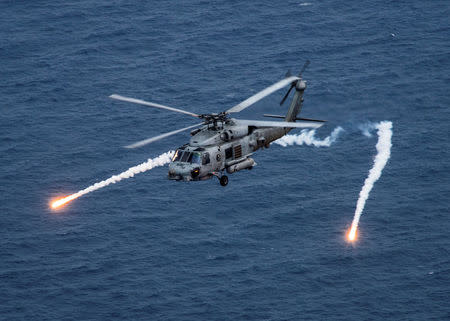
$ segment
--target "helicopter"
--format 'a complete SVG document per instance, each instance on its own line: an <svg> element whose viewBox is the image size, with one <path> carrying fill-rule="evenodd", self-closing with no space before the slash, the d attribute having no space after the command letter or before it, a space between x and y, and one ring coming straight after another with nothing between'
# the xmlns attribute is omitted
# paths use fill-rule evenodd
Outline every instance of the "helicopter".
<svg viewBox="0 0 450 321"><path fill-rule="evenodd" d="M217 177L222 186L226 186L228 182L228 176L224 172L231 174L245 169L250 170L257 164L251 156L256 150L269 147L270 143L284 136L294 128L310 128L315 129L321 127L325 121L320 120L297 117L301 110L303 102L303 95L306 88L306 81L302 79L302 74L309 64L309 59L304 65L297 77L288 72L285 78L264 89L229 109L220 113L198 114L181 109L133 98L112 94L110 98L118 100L176 112L191 116L203 120L200 123L172 131L125 146L127 148L137 148L193 128L190 141L176 150L169 165L168 179L182 181L200 181ZM279 104L282 105L288 97L291 91L295 88L295 92L286 116L278 115L264 114L265 117L280 119L280 121L271 121L249 120L230 118L231 114L238 113L254 104L265 97L289 85L291 86Z"/></svg>

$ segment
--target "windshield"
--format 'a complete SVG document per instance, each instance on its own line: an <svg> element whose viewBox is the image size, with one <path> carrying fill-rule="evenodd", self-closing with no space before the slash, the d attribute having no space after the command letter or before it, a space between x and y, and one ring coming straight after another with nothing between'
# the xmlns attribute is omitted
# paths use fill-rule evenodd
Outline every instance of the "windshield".
<svg viewBox="0 0 450 321"><path fill-rule="evenodd" d="M201 164L202 162L202 154L199 152L191 152L180 150L176 150L176 151L172 159L172 162L185 162L197 164Z"/></svg>
<svg viewBox="0 0 450 321"><path fill-rule="evenodd" d="M186 151L187 152L184 152L181 158L180 162L188 162L188 159L191 155L191 153Z"/></svg>
<svg viewBox="0 0 450 321"><path fill-rule="evenodd" d="M194 152L191 159L191 163L200 164L201 162L201 153L197 152Z"/></svg>
<svg viewBox="0 0 450 321"><path fill-rule="evenodd" d="M172 162L175 162L180 160L182 153L182 151L180 150L176 150L176 151L172 159Z"/></svg>

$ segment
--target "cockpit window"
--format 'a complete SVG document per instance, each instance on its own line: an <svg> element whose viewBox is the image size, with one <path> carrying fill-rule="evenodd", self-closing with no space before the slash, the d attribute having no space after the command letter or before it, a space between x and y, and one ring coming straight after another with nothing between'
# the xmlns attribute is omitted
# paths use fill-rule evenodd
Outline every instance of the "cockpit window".
<svg viewBox="0 0 450 321"><path fill-rule="evenodd" d="M183 152L180 150L176 150L176 151L172 159L172 163L173 162L179 161L181 157Z"/></svg>
<svg viewBox="0 0 450 321"><path fill-rule="evenodd" d="M203 154L202 165L205 165L210 163L210 158L209 153L205 153Z"/></svg>
<svg viewBox="0 0 450 321"><path fill-rule="evenodd" d="M201 163L201 153L197 152L193 152L195 153L192 153L192 157L190 162L192 163L199 164Z"/></svg>
<svg viewBox="0 0 450 321"><path fill-rule="evenodd" d="M189 158L192 155L190 154L192 153L185 151L182 156L180 162L187 162Z"/></svg>

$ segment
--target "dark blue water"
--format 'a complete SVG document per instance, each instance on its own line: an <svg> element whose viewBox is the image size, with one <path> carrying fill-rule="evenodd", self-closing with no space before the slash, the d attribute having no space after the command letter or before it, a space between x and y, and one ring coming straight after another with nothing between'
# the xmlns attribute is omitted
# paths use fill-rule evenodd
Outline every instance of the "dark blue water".
<svg viewBox="0 0 450 321"><path fill-rule="evenodd" d="M281 1L242 2L232 1L153 2L103 1L4 1L0 2L0 201L0 318L4 320L437 320L450 319L449 159L450 105L450 7L448 1ZM308 58L312 63L304 74L308 84L302 116L330 120L316 134L323 139L338 125L346 130L332 147L278 146L256 153L257 168L231 175L229 185L223 189L216 180L196 183L179 183L166 180L167 168L158 168L84 196L58 212L51 212L48 205L51 198L69 194L185 143L189 136L181 134L134 151L122 149L122 145L195 123L187 116L109 100L108 96L114 93L146 99L199 113L221 112L283 77L288 69L297 72ZM361 123L393 121L393 154L371 194L361 219L358 242L351 246L344 238L352 219L359 192L372 164L377 137L365 138L357 128ZM277 105L284 92L279 92L243 112L241 118L260 118L263 113L285 114L287 107Z"/></svg>

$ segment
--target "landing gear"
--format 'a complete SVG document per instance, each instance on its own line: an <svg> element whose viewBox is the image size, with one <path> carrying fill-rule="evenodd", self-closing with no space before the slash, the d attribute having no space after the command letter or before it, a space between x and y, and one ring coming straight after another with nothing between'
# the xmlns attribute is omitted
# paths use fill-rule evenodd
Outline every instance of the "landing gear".
<svg viewBox="0 0 450 321"><path fill-rule="evenodd" d="M224 175L222 175L219 180L221 185L222 186L226 186L228 183L228 176Z"/></svg>
<svg viewBox="0 0 450 321"><path fill-rule="evenodd" d="M211 174L217 177L219 180L221 186L226 186L228 183L228 176L221 174L224 172L212 172Z"/></svg>

